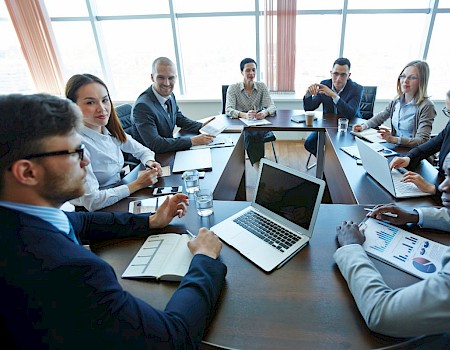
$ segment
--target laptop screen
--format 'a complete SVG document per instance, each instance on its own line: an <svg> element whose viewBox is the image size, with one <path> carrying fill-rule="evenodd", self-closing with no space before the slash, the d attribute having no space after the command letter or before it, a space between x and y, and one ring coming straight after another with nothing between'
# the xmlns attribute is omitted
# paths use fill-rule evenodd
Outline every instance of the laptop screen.
<svg viewBox="0 0 450 350"><path fill-rule="evenodd" d="M320 186L319 184L271 166L267 164L263 164L263 166L259 181L259 185L256 191L255 203L302 227L307 230L309 230L317 198L319 194Z"/></svg>

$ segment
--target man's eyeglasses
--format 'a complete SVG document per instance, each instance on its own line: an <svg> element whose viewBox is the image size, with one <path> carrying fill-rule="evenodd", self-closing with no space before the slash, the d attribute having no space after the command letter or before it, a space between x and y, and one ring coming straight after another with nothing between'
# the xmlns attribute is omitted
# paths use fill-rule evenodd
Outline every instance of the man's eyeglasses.
<svg viewBox="0 0 450 350"><path fill-rule="evenodd" d="M346 77L347 79L348 74L346 73L332 72L333 77L336 78L340 77L345 79Z"/></svg>
<svg viewBox="0 0 450 350"><path fill-rule="evenodd" d="M413 81L418 79L418 77L413 75L407 76L403 74L399 76L399 80L411 80Z"/></svg>
<svg viewBox="0 0 450 350"><path fill-rule="evenodd" d="M447 107L443 107L442 110L442 111L446 117L450 118L450 111Z"/></svg>
<svg viewBox="0 0 450 350"><path fill-rule="evenodd" d="M84 156L85 146L84 144L81 144L79 148L72 150L67 150L50 152L42 153L28 155L20 158L23 159L27 159L27 160L35 158L47 157L54 156L65 155L69 155L77 153L80 161L83 160Z"/></svg>

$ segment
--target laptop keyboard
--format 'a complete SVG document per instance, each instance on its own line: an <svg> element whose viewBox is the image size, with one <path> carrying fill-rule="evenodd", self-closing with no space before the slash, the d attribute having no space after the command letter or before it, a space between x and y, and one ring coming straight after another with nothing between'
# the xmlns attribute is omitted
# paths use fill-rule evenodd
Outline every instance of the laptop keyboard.
<svg viewBox="0 0 450 350"><path fill-rule="evenodd" d="M249 211L234 219L233 221L253 234L268 244L283 252L299 241L301 237L289 231L277 224L253 211Z"/></svg>
<svg viewBox="0 0 450 350"><path fill-rule="evenodd" d="M392 173L392 177L395 189L397 193L420 193L422 192L415 184L406 182L402 182L403 174L399 172L395 173Z"/></svg>

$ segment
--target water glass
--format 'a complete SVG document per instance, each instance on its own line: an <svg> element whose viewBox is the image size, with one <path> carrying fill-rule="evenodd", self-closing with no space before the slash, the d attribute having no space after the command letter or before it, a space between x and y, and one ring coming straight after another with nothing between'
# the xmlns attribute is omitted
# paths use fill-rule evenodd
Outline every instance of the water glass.
<svg viewBox="0 0 450 350"><path fill-rule="evenodd" d="M199 189L199 171L195 170L184 171L183 175L185 187L187 193L190 194L197 192Z"/></svg>
<svg viewBox="0 0 450 350"><path fill-rule="evenodd" d="M346 132L348 128L349 122L350 121L346 118L339 118L338 121L338 132Z"/></svg>
<svg viewBox="0 0 450 350"><path fill-rule="evenodd" d="M198 215L203 216L208 216L212 214L213 212L213 196L211 191L207 189L199 189L195 194L195 199Z"/></svg>

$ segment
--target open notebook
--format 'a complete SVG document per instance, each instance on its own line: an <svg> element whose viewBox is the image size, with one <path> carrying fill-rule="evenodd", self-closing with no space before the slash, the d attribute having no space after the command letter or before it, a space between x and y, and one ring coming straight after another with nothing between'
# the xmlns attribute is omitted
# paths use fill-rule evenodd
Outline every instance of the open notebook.
<svg viewBox="0 0 450 350"><path fill-rule="evenodd" d="M309 242L312 235L318 211L322 198L325 185L324 181L266 159L262 159L260 165L254 198L250 206L246 208L211 228L221 239L238 250L243 255L264 270L269 271L281 266Z"/></svg>

